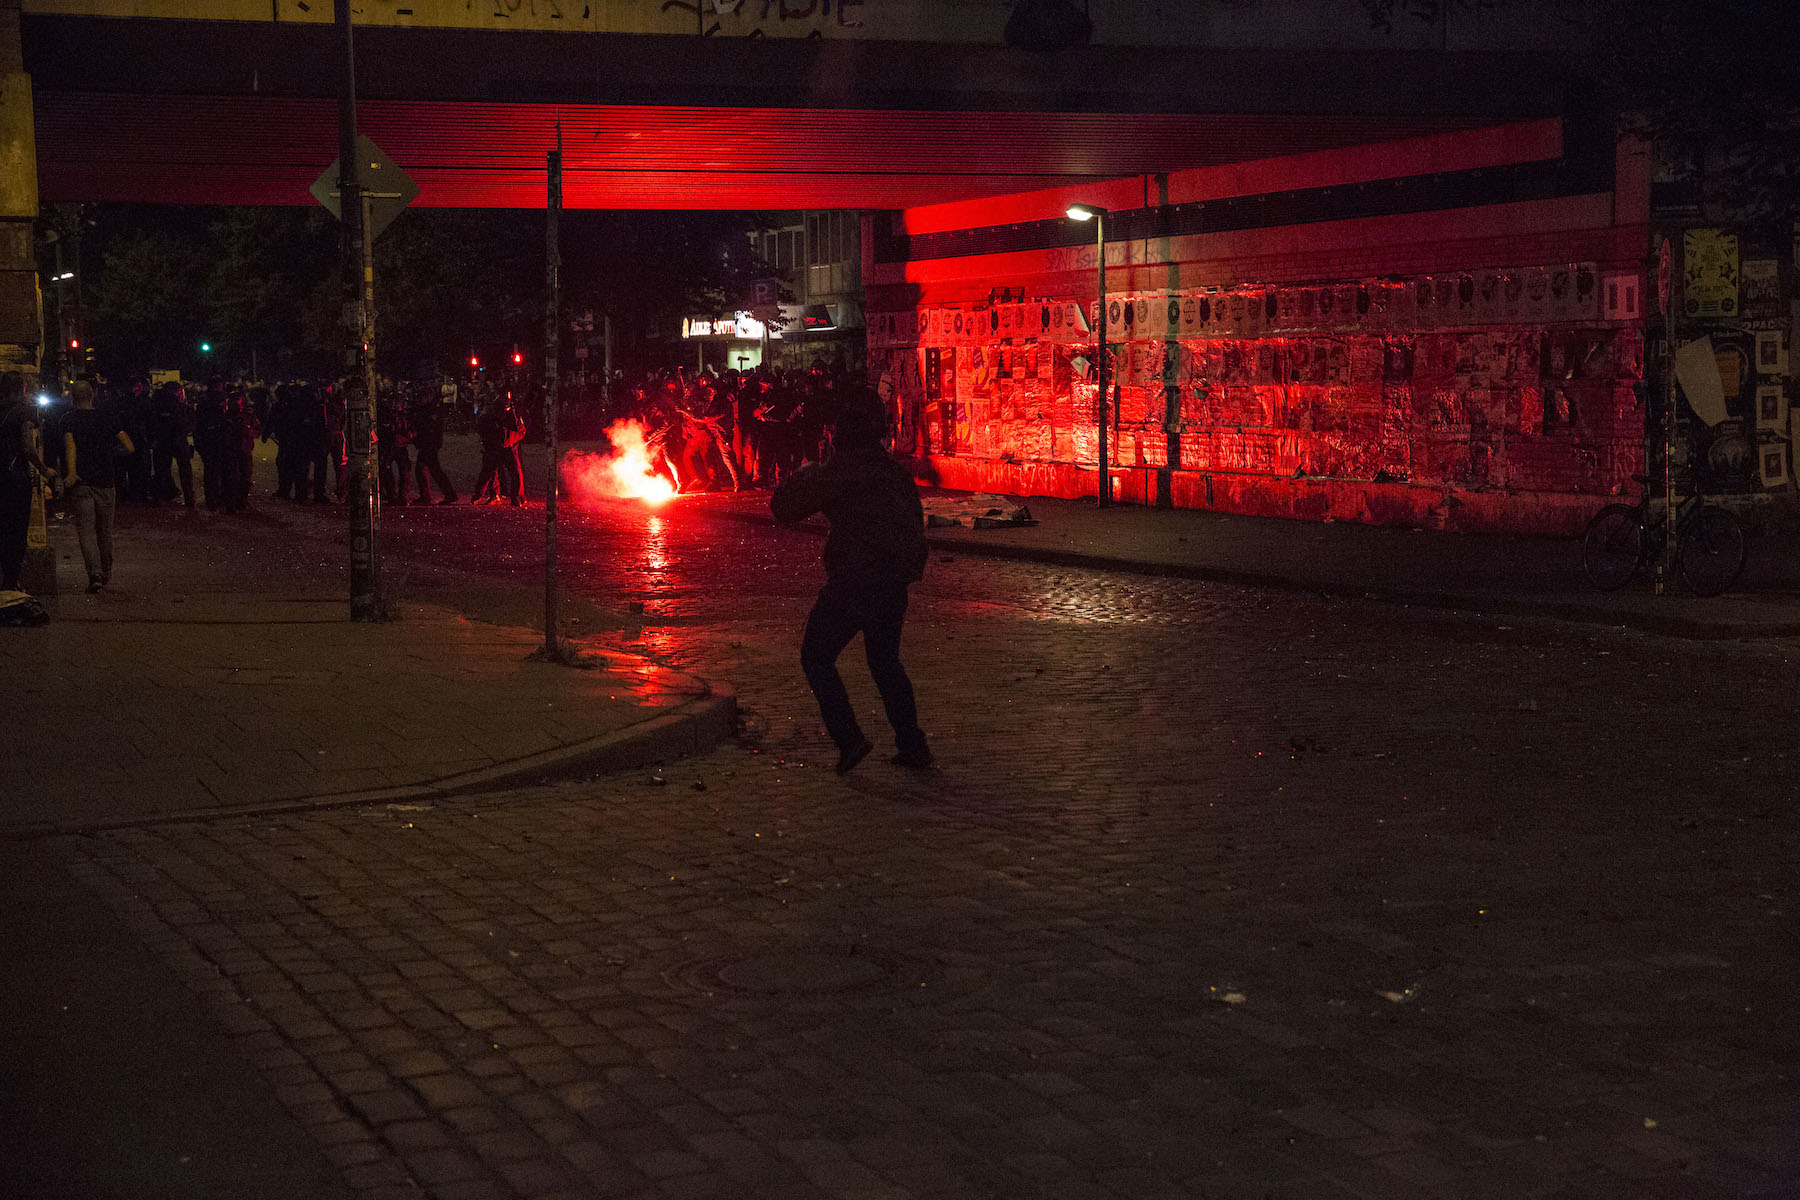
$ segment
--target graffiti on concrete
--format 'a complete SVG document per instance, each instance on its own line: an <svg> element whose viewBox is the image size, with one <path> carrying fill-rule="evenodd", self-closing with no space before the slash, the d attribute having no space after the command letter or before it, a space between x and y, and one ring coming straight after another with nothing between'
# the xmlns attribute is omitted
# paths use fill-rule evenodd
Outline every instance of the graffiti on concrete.
<svg viewBox="0 0 1800 1200"><path fill-rule="evenodd" d="M798 27L810 26L806 36L822 36L829 28L853 29L862 28L862 10L869 0L662 0L662 13L686 13L694 16L705 36L795 36Z"/></svg>

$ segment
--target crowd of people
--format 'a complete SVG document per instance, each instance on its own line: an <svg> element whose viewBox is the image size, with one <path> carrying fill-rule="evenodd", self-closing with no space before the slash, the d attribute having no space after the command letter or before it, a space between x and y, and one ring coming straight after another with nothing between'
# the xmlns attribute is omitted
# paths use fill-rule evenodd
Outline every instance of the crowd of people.
<svg viewBox="0 0 1800 1200"><path fill-rule="evenodd" d="M259 443L275 444L274 497L298 504L343 503L349 492L344 385L302 381L272 384L215 378L204 383L74 380L66 398L44 397L41 406L26 399L23 375L9 374L0 401L0 561L6 590L16 588L31 489L46 486L63 495L78 524L91 590L99 591L111 578L111 521L115 506L180 504L232 515L251 509ZM641 423L654 465L679 492L776 486L825 452L830 427L846 404L868 391L844 373L816 363L811 370L656 371L615 378L595 392L571 393L565 402L566 436L597 438L616 420ZM475 503L526 503L519 447L542 418L542 395L484 379L460 386L447 377L435 380L384 382L378 396L375 431L376 467L383 504L456 503L460 497L440 457L450 430L472 430L481 445L481 466L469 499Z"/></svg>
<svg viewBox="0 0 1800 1200"><path fill-rule="evenodd" d="M727 370L720 374L672 369L616 380L609 392L604 419L635 418L645 426L647 442L660 450L659 464L680 492L778 486L805 462L821 460L831 426L843 407L866 389L846 373L817 364L808 371Z"/></svg>

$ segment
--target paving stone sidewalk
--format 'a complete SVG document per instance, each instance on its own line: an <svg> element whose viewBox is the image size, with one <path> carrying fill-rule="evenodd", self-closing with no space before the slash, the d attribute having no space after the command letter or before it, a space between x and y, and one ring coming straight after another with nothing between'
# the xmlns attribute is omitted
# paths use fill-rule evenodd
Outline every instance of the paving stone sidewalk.
<svg viewBox="0 0 1800 1200"><path fill-rule="evenodd" d="M1116 505L1100 511L1089 501L1026 498L1037 525L981 530L945 527L931 529L927 539L937 548L982 556L1392 601L1447 609L1547 616L1687 637L1782 637L1800 634L1800 538L1753 524L1745 573L1733 591L1716 598L1693 597L1676 589L1658 596L1646 579L1614 594L1593 590L1583 577L1579 543L1574 539L1439 532ZM738 519L769 521L766 491L690 498L694 508ZM969 494L934 490L926 494L961 497Z"/></svg>
<svg viewBox="0 0 1800 1200"><path fill-rule="evenodd" d="M188 1103L133 1044L146 1006L207 1043L249 1112L286 1113L288 1170L301 1179L307 1143L359 1200L1023 1198L1277 1200L1721 1200L1793 1196L1797 1151L1791 865L1800 846L1790 742L1791 647L1768 641L1698 643L1535 619L1506 624L1391 605L941 554L915 592L906 650L941 768L921 778L874 757L840 779L793 659L819 546L783 530L617 508L568 522L570 564L587 563L592 596L643 595L651 619L629 635L683 669L740 683L749 717L740 740L666 770L432 801L161 824L0 844L11 910L60 931L73 894L111 941L60 947L65 987L0 989L0 1080L29 1096L85 1092L28 1129L74 1143L59 1159L132 1184L101 1193L10 1190L0 1122L0 1194L187 1200L326 1193L194 1186L275 1155L228 1139L152 1130L118 1163L120 1114ZM518 554L494 584L530 591L529 512L432 510L393 521L390 563L407 584ZM118 1005L121 942L147 956L131 982L158 1003ZM861 712L877 712L864 670L845 664ZM141 1109L104 1103L117 1076Z"/></svg>
<svg viewBox="0 0 1800 1200"><path fill-rule="evenodd" d="M589 652L594 669L575 669L527 660L543 639L533 629L474 620L440 603L405 603L396 622L353 624L346 600L304 577L281 586L238 562L287 532L279 525L227 524L233 517L132 515L127 580L95 597L70 588L49 602L55 619L43 628L2 630L9 669L8 706L21 716L0 725L0 832L15 834L90 828L254 806L389 799L547 778L586 765L598 770L702 749L729 734L734 710L729 690L617 651ZM58 526L53 539L64 576L80 573L69 530Z"/></svg>

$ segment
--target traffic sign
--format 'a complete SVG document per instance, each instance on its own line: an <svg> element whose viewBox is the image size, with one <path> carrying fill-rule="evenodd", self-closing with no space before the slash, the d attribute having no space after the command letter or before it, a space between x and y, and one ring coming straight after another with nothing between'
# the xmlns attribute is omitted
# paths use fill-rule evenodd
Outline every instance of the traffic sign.
<svg viewBox="0 0 1800 1200"><path fill-rule="evenodd" d="M419 187L368 136L358 135L357 141L359 180L368 202L368 226L364 235L372 241L419 195ZM339 189L340 160L335 160L309 189L313 197L333 215L341 220Z"/></svg>

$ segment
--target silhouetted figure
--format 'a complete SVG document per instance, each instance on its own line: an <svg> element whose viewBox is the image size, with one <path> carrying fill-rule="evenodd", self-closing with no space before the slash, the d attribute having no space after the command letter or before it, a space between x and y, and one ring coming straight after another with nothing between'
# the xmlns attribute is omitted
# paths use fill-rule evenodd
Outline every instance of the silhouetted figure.
<svg viewBox="0 0 1800 1200"><path fill-rule="evenodd" d="M457 499L456 491L440 461L445 432L446 417L454 402L454 388L447 403L439 390L424 389L420 392L407 410L414 441L416 482L420 503L429 503L431 498L430 484L435 484L440 494L439 504L454 504Z"/></svg>
<svg viewBox="0 0 1800 1200"><path fill-rule="evenodd" d="M41 488L40 479L48 479L51 473L40 453L38 442L39 424L35 408L25 398L24 378L20 372L0 373L0 591L18 591L28 544L33 495Z"/></svg>
<svg viewBox="0 0 1800 1200"><path fill-rule="evenodd" d="M304 503L310 490L312 503L327 503L327 450L329 422L324 398L318 388L309 383L294 384L289 393L288 435L294 440L292 459L294 500Z"/></svg>
<svg viewBox="0 0 1800 1200"><path fill-rule="evenodd" d="M209 512L228 507L235 494L236 457L231 445L232 432L227 411L228 401L222 381L214 380L208 384L196 404L194 419L194 445L201 459L205 502Z"/></svg>
<svg viewBox="0 0 1800 1200"><path fill-rule="evenodd" d="M518 468L517 445L524 437L524 423L513 406L509 396L494 396L486 402L476 418L476 428L482 449L481 470L472 497L472 503L490 503L504 495L517 507L522 503L522 476Z"/></svg>
<svg viewBox="0 0 1800 1200"><path fill-rule="evenodd" d="M113 562L112 538L119 460L134 455L136 447L112 410L95 408L93 385L78 379L71 387L72 412L65 418L62 431L65 496L76 518L78 539L89 579L88 592L97 594L110 580Z"/></svg>
<svg viewBox="0 0 1800 1200"><path fill-rule="evenodd" d="M256 402L241 386L233 386L228 393L226 411L225 464L229 473L224 488L226 512L248 511L254 476L254 452L259 430Z"/></svg>
<svg viewBox="0 0 1800 1200"><path fill-rule="evenodd" d="M166 382L156 390L152 410L152 427L154 442L154 465L151 497L153 503L159 505L180 495L189 509L195 506L192 461L194 448L191 440L195 431L195 414L180 383ZM177 469L179 477L179 492L176 486Z"/></svg>
<svg viewBox="0 0 1800 1200"><path fill-rule="evenodd" d="M859 725L835 661L858 632L863 634L868 665L895 734L898 764L921 769L931 766L932 756L918 723L913 688L898 655L910 584L922 579L927 553L919 492L910 474L890 457L881 443L886 420L873 399L858 397L858 402L842 408L833 427L833 453L823 465L805 467L783 481L771 498L775 519L791 524L823 511L831 525L823 556L827 580L807 621L801 649L802 666L829 734L839 749L838 773L852 770L873 748Z"/></svg>
<svg viewBox="0 0 1800 1200"><path fill-rule="evenodd" d="M400 396L389 390L381 393L377 411L377 450L380 487L383 503L402 507L406 505L411 484L411 461L408 449L412 441L412 434Z"/></svg>

